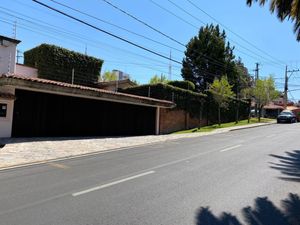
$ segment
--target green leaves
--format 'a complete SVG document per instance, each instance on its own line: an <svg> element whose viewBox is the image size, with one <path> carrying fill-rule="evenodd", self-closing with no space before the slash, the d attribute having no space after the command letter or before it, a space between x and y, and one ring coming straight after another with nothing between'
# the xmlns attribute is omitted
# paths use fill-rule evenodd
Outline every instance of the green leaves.
<svg viewBox="0 0 300 225"><path fill-rule="evenodd" d="M298 0L271 0L270 3L270 12L272 13L276 12L278 18L282 21L286 19L290 19L295 22L294 23L294 33L296 33L297 39L297 41L300 41L300 1ZM246 0L246 3L250 6L251 6L253 2L259 2L260 5L264 5L267 1L268 0Z"/></svg>
<svg viewBox="0 0 300 225"><path fill-rule="evenodd" d="M209 90L213 95L214 99L218 104L221 108L227 108L229 100L230 101L234 99L235 95L232 90L232 85L230 85L228 81L226 76L223 76L219 79L215 78L214 82L210 85Z"/></svg>
<svg viewBox="0 0 300 225"><path fill-rule="evenodd" d="M164 83L168 83L167 77L165 75L161 74L161 76L155 75L150 79L149 84L153 84Z"/></svg>
<svg viewBox="0 0 300 225"><path fill-rule="evenodd" d="M227 74L229 80L232 84L236 77L236 71L233 51L233 47L231 47L229 42L226 42L226 36L225 31L221 31L218 25L215 26L211 24L204 27L201 27L197 36L193 37L187 45L187 48L185 52L185 57L183 60L183 64L181 72L184 79L191 81L196 85L198 91L205 91L207 83L210 84L213 82L215 77L219 77L223 75L223 74Z"/></svg>
<svg viewBox="0 0 300 225"><path fill-rule="evenodd" d="M279 97L280 93L276 90L275 85L274 79L270 76L268 78L260 79L257 80L254 88L253 89L253 95L255 98L259 103L260 107L261 107L267 104L271 101Z"/></svg>
<svg viewBox="0 0 300 225"><path fill-rule="evenodd" d="M77 84L89 86L94 86L98 79L101 69L103 62L103 60L92 57L76 52L65 49L54 45L43 44L24 53L24 64L30 66L36 67L38 70L38 76L42 78L64 82L71 83L72 79L73 70L74 68L74 84Z"/></svg>
<svg viewBox="0 0 300 225"><path fill-rule="evenodd" d="M102 76L103 81L116 81L117 80L117 76L114 72L106 71Z"/></svg>

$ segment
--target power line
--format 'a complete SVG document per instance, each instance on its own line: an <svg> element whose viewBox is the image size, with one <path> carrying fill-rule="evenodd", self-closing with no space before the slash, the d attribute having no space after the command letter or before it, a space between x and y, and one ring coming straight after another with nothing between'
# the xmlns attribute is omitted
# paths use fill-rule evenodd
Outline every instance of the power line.
<svg viewBox="0 0 300 225"><path fill-rule="evenodd" d="M156 52L152 50L135 43L124 38L107 31L104 30L89 23L77 18L59 10L52 7L37 0L32 0L35 2L47 8L67 17L83 24L101 32L113 37L129 44L146 51L158 56L165 59L169 59L170 58L166 56ZM176 60L172 59L170 59L174 62L178 64L180 64L182 63Z"/></svg>
<svg viewBox="0 0 300 225"><path fill-rule="evenodd" d="M60 33L54 33L56 34L55 36L49 35L46 34L41 32L40 29L38 31L30 29L30 25L23 26L21 23L19 26L20 30L21 29L27 30L34 33L40 34L44 36L45 36L59 40L58 36L56 35ZM166 73L168 72L164 71L163 71L153 67L154 66L159 66L157 65L152 65L154 64L149 65L136 63L127 63L127 64L123 62L122 64L128 65L132 64L141 66L142 67L147 68L152 70L161 72ZM138 53L133 53L129 51L117 48L118 47L113 47L120 51L122 51L139 56L140 57L145 58L148 60L154 61L162 63L161 61L155 60L151 58L142 55L136 54ZM9 22L0 19L0 22L3 22L8 24L13 25L13 22ZM166 64L161 64L160 67L165 67L168 65ZM177 74L175 74L173 75L181 78L181 76ZM108 60L104 60L104 62L109 62ZM48 33L52 33L48 30L47 31Z"/></svg>
<svg viewBox="0 0 300 225"><path fill-rule="evenodd" d="M170 0L166 0L169 2L177 8L184 12L190 16L204 25L206 25L206 23L201 20L197 17L190 13L186 10L177 4Z"/></svg>
<svg viewBox="0 0 300 225"><path fill-rule="evenodd" d="M193 1L189 0L185 0L187 1L196 8L215 21L229 31L238 37L242 40L256 49L261 52L278 62L280 62L280 64L285 64L282 61L277 59L268 53L263 50L259 48L243 37L237 33L235 32L227 26L225 25L214 17L208 13L204 10L202 9L196 4Z"/></svg>
<svg viewBox="0 0 300 225"><path fill-rule="evenodd" d="M257 57L253 56L248 53L245 52L235 48L235 51L239 52L244 55L248 56L256 60L262 58L263 58L268 61L269 59L263 56L258 54L250 49L242 45L238 42L232 39L227 37L227 39L234 43L238 46L244 49L253 54L259 56ZM196 29L199 27L191 23L169 10L164 7L158 3L153 0L149 0L151 3L163 10L167 12L173 16L187 24ZM199 21L201 24L205 24L204 22L197 17L196 17L192 15L184 9L178 5L173 2L169 0L168 1L174 5L179 9L187 14L191 16L195 19ZM272 62L270 63L274 64L276 63ZM275 66L277 65L272 65Z"/></svg>
<svg viewBox="0 0 300 225"><path fill-rule="evenodd" d="M190 13L186 10L177 4L175 3L171 0L166 0L175 6L180 10L184 12L188 15L200 22L200 23L205 24L204 22L197 17ZM262 58L267 59L267 58L256 53L250 49L246 47L245 47L239 43L227 37L230 41L236 44L246 50L253 53L253 54L257 55ZM225 26L222 25L223 24L216 20L215 21L224 27L226 29L230 31L231 31L230 29ZM190 2L192 1L186 0ZM246 53L241 52L244 54Z"/></svg>
<svg viewBox="0 0 300 225"><path fill-rule="evenodd" d="M175 48L171 46L155 40L146 36L135 32L120 26L105 20L101 19L100 18L87 13L69 6L69 5L64 4L56 1L54 0L49 0L51 1L66 8L70 9L81 14L89 17L101 22L112 26L127 32L134 35L138 36L155 43L158 44L163 45L161 46L167 47L182 53L183 51L179 49Z"/></svg>
<svg viewBox="0 0 300 225"><path fill-rule="evenodd" d="M182 43L173 38L166 34L160 31L152 26L129 13L113 4L110 2L106 0L101 0L104 2L114 8L126 15L132 18L142 24L155 31L174 42L175 42L180 45L184 47L186 47L185 44Z"/></svg>
<svg viewBox="0 0 300 225"><path fill-rule="evenodd" d="M164 36L180 45L186 48L186 45L170 36L157 29L133 15L124 10L117 6L106 0L101 0L117 10L130 17L142 24L153 30L158 33ZM201 54L201 56L215 62L215 65L219 64L219 66L222 66L226 65L224 63L210 57L203 54Z"/></svg>
<svg viewBox="0 0 300 225"><path fill-rule="evenodd" d="M184 22L189 25L197 29L199 28L199 27L193 24L181 17L176 14L170 10L162 6L156 2L152 0L148 0L152 3L161 9L167 12L173 16Z"/></svg>
<svg viewBox="0 0 300 225"><path fill-rule="evenodd" d="M103 20L89 14L73 8L64 4L58 3L58 2L54 0L49 0L55 3L68 8L75 11L95 19L99 20L103 22ZM126 14L142 23L143 25L148 24L141 20L131 14L130 14L116 6L105 0L102 1L104 1L108 4ZM212 64L219 65L217 66L222 66L226 65L224 63L210 57L203 54L201 54L201 56L210 60ZM182 53L184 53L184 51L178 49L162 43L151 39L151 40L164 46L169 47L172 49L173 49ZM146 36L141 35L124 28L117 25L111 24L113 23L107 22L111 25L117 26L119 28L135 34L136 35L144 37ZM160 31L152 26L151 27L155 29L156 32L160 32L158 33L160 34L164 33ZM181 43L173 38L171 39L173 39L178 43L183 46L186 47L183 43ZM150 39L146 37L148 40Z"/></svg>

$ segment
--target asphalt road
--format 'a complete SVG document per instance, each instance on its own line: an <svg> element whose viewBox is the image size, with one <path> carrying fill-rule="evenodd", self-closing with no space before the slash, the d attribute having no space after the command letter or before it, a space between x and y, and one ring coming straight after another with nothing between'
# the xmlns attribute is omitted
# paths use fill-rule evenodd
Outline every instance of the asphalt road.
<svg viewBox="0 0 300 225"><path fill-rule="evenodd" d="M280 205L280 201L287 198L289 193L294 193L300 195L300 123L296 124L279 124L195 138L184 139L79 158L41 165L9 170L0 172L0 225L7 225L120 225L159 225L212 224L217 217L221 221L225 217L235 219L227 214L219 217L222 212L228 212L243 224L246 219L250 225L249 215L255 215L256 220L263 212L268 220L277 219L272 223L255 223L259 224L285 224L279 221L277 209ZM198 211L202 207L209 207L209 210ZM269 209L267 213L263 211L264 207ZM252 206L247 212L246 206Z"/></svg>

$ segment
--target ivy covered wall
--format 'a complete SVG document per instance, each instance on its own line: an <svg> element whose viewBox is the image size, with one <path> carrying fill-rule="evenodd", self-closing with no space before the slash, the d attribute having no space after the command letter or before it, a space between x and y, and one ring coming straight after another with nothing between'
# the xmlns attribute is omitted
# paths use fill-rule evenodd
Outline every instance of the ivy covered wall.
<svg viewBox="0 0 300 225"><path fill-rule="evenodd" d="M76 52L63 48L53 45L43 44L25 52L24 53L24 64L28 66L34 67L38 69L38 77L41 78L59 81L63 82L72 83L80 85L90 86L94 86L97 81L101 71L103 60L99 59Z"/></svg>

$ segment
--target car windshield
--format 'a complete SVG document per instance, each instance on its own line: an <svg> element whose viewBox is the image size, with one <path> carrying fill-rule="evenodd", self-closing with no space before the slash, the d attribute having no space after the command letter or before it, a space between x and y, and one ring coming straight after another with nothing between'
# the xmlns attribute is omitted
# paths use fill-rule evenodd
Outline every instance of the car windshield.
<svg viewBox="0 0 300 225"><path fill-rule="evenodd" d="M293 113L291 112L281 112L280 115L293 115Z"/></svg>

